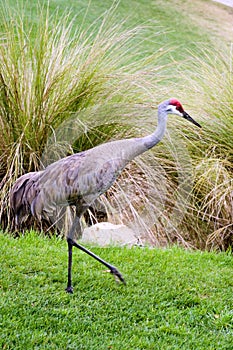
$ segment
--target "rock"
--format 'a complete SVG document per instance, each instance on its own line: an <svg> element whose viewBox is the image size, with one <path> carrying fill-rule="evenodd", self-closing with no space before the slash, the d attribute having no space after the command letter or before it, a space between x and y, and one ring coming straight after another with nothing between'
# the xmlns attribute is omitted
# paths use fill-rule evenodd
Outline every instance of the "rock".
<svg viewBox="0 0 233 350"><path fill-rule="evenodd" d="M107 222L102 222L94 225L90 227L85 228L82 237L79 242L93 244L101 246L115 245L120 246L128 246L130 247L134 245L138 245L140 243L138 238L131 229L124 225L115 225L111 223Z"/></svg>

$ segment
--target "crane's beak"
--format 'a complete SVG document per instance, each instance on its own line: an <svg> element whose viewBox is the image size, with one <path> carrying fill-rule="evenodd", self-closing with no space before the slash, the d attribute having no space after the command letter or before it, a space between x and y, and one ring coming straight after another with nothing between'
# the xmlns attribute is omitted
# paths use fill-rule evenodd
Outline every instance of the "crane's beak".
<svg viewBox="0 0 233 350"><path fill-rule="evenodd" d="M201 128L201 125L194 120L188 113L184 111L183 114L183 118L184 118L189 121L196 125L197 126Z"/></svg>

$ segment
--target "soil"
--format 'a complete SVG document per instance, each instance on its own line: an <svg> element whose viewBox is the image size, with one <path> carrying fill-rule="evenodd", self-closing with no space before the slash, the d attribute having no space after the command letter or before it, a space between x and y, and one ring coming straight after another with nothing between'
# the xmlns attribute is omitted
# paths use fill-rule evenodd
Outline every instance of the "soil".
<svg viewBox="0 0 233 350"><path fill-rule="evenodd" d="M233 43L233 8L213 1L199 0L188 0L186 1L178 0L173 1L176 3L178 7L182 9L183 14L190 18L192 22L196 23L197 26L210 33L214 40L224 41L228 43Z"/></svg>

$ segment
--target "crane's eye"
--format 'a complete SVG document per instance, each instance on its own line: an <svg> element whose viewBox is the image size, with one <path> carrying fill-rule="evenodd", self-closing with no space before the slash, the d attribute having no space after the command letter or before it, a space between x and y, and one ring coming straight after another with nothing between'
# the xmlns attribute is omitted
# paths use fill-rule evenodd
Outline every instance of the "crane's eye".
<svg viewBox="0 0 233 350"><path fill-rule="evenodd" d="M177 107L174 105L170 105L172 104L168 105L167 110L167 112L175 113L177 111Z"/></svg>

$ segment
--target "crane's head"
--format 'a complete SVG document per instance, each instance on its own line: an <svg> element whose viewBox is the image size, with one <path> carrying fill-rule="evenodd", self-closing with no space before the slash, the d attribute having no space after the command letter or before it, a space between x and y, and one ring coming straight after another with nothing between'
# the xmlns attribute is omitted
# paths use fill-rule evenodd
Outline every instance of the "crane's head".
<svg viewBox="0 0 233 350"><path fill-rule="evenodd" d="M197 126L201 128L201 125L194 120L187 112L185 112L181 104L177 99L173 98L171 98L171 99L167 101L167 105L166 110L167 113L172 114L178 115L191 122Z"/></svg>

